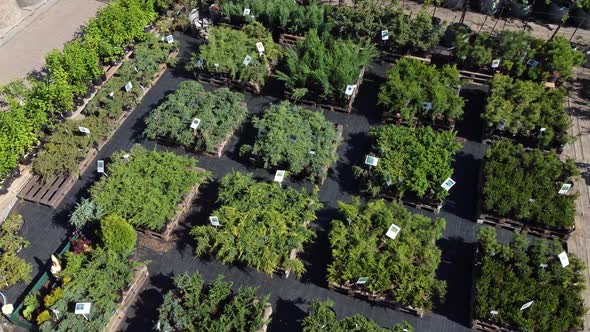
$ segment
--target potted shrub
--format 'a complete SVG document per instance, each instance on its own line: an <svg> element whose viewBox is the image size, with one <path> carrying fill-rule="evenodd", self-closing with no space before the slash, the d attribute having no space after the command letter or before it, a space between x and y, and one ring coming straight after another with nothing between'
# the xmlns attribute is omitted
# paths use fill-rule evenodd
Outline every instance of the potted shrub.
<svg viewBox="0 0 590 332"><path fill-rule="evenodd" d="M415 125L419 123L426 123L437 124L453 128L455 119L461 119L463 112L464 102L458 93L461 83L459 77L459 71L453 66L446 65L440 69L417 60L405 58L400 60L386 74L386 79L380 89L379 96L379 103L384 109L383 114L386 119L397 118L410 125Z"/></svg>
<svg viewBox="0 0 590 332"><path fill-rule="evenodd" d="M566 254L559 241L536 241L530 244L525 235L516 234L514 240L509 244L497 243L495 228L486 227L480 229L474 277L475 288L474 327L488 326L488 329L501 328L512 330L546 331L551 332L581 330L586 309L583 298L585 266L581 260L570 253ZM569 264L564 266L558 257L561 253L568 257Z"/></svg>
<svg viewBox="0 0 590 332"><path fill-rule="evenodd" d="M350 112L356 92L360 86L365 68L377 54L373 45L367 42L357 43L350 40L343 40L335 39L328 34L319 36L316 30L310 30L306 35L306 39L298 41L296 49L287 49L284 62L283 68L276 73L276 77L284 83L289 97L297 100L306 99L322 104L326 103L337 106L344 106L343 111ZM354 85L353 91L347 94L347 85Z"/></svg>
<svg viewBox="0 0 590 332"><path fill-rule="evenodd" d="M243 145L240 151L242 155L251 155L266 168L276 169L281 168L286 170L291 174L307 175L310 180L322 182L326 179L329 167L338 159L337 149L341 141L342 132L337 129L335 125L325 119L322 113L309 110L283 102L268 109L260 116L254 117L253 124L257 132L254 145Z"/></svg>
<svg viewBox="0 0 590 332"><path fill-rule="evenodd" d="M207 329L222 330L264 331L271 312L268 295L261 298L256 295L256 288L250 287L239 287L236 292L232 290L233 283L224 281L221 274L211 282L207 281L196 271L193 275L181 274L174 277L174 284L175 288L164 295L163 303L159 308L158 326L164 331L198 331Z"/></svg>
<svg viewBox="0 0 590 332"><path fill-rule="evenodd" d="M192 56L187 68L196 72L201 80L205 80L207 75L219 78L225 78L236 81L251 88L255 92L259 93L277 62L281 52L280 47L273 42L271 35L258 21L244 26L241 31L219 26L210 28L208 42L200 47L200 53ZM262 42L265 51L260 54L255 43Z"/></svg>
<svg viewBox="0 0 590 332"><path fill-rule="evenodd" d="M220 208L212 212L212 216L216 217L220 226L208 225L195 226L190 232L197 242L195 252L197 256L214 255L224 263L240 263L271 275L275 272L293 271L298 277L306 270L302 261L296 257L296 252L303 250L303 246L313 238L315 232L308 228L308 224L316 219L316 212L323 206L319 201L317 187L309 193L303 189L299 191L289 187L283 188L275 183L258 182L253 179L252 174L242 174L235 172L225 176L221 181L218 200Z"/></svg>
<svg viewBox="0 0 590 332"><path fill-rule="evenodd" d="M24 222L22 216L12 214L2 224L0 228L0 273L3 277L0 285L0 289L8 288L20 282L28 283L31 281L32 265L22 258L16 255L18 252L29 245L29 242L18 234Z"/></svg>
<svg viewBox="0 0 590 332"><path fill-rule="evenodd" d="M434 243L439 239L445 226L445 220L439 219L433 222L430 218L417 214L411 214L400 205L379 200L364 204L355 198L351 204L339 202L340 212L345 221L333 220L329 236L332 255L332 261L328 267L328 280L332 288L344 290L352 294L362 293L390 306L397 304L416 311L420 315L425 311L431 309L435 300L443 300L446 289L446 282L436 279L435 273L441 260L441 251Z"/></svg>
<svg viewBox="0 0 590 332"><path fill-rule="evenodd" d="M226 88L222 88L209 93L198 83L194 81L186 81L181 83L173 94L169 95L163 103L150 113L146 121L146 128L143 134L148 138L162 140L183 146L189 150L200 151L221 156L223 149L233 134L243 123L248 113L242 94L232 92ZM197 128L190 128L195 118L200 120Z"/></svg>
<svg viewBox="0 0 590 332"><path fill-rule="evenodd" d="M493 216L507 218L543 228L561 230L565 232L572 232L574 224L576 194L559 193L563 184L571 182L579 173L572 158L562 162L555 153L545 153L537 149L528 152L521 144L513 144L506 140L499 140L493 144L486 154L484 169L483 198L483 212Z"/></svg>
<svg viewBox="0 0 590 332"><path fill-rule="evenodd" d="M488 98L486 107L482 117L491 133L515 139L519 142L529 146L548 150L552 148L560 149L574 138L568 135L570 120L564 108L566 93L564 88L546 90L543 84L529 81L514 80L507 76L496 74L493 79L491 85L491 94Z"/></svg>
<svg viewBox="0 0 590 332"><path fill-rule="evenodd" d="M438 210L444 198L448 196L448 191L441 186L446 179L451 177L453 173L452 164L454 155L461 149L462 145L455 140L456 134L450 131L436 132L429 127L413 128L390 125L371 129L370 134L375 141L368 155L378 156L379 161L376 167L364 166L365 167L354 166L353 172L363 185L364 189L374 196L381 195L412 201L423 202L434 207Z"/></svg>

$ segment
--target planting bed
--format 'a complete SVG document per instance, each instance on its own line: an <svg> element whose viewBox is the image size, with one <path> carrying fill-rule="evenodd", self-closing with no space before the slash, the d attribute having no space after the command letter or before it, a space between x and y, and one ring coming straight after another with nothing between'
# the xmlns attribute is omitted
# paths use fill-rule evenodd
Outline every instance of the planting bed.
<svg viewBox="0 0 590 332"><path fill-rule="evenodd" d="M149 273L146 265L141 265L136 268L135 275L133 280L125 291L123 291L122 298L109 322L103 332L112 332L119 331L119 327L126 317L127 311L131 305L135 302L141 290L148 279Z"/></svg>

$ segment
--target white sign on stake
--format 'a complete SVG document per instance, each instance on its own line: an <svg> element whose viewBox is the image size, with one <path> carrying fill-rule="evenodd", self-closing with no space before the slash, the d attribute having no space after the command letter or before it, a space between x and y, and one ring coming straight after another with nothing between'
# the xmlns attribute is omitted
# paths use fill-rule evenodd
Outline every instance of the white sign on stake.
<svg viewBox="0 0 590 332"><path fill-rule="evenodd" d="M127 82L129 83L126 83L124 87L126 92L130 92L132 90L133 86L131 82Z"/></svg>
<svg viewBox="0 0 590 332"><path fill-rule="evenodd" d="M104 160L97 160L97 172L100 173L104 173Z"/></svg>
<svg viewBox="0 0 590 332"><path fill-rule="evenodd" d="M114 98L114 92L110 92L109 95L110 98Z"/></svg>
<svg viewBox="0 0 590 332"><path fill-rule="evenodd" d="M381 40L386 41L389 39L389 34L388 30L382 30L381 33Z"/></svg>
<svg viewBox="0 0 590 332"><path fill-rule="evenodd" d="M92 303L77 303L75 304L74 313L77 314L85 315L90 313L90 308L91 310Z"/></svg>
<svg viewBox="0 0 590 332"><path fill-rule="evenodd" d="M347 85L345 92L346 95L351 96L353 93L356 87L356 85Z"/></svg>
<svg viewBox="0 0 590 332"><path fill-rule="evenodd" d="M392 184L392 180L391 175L392 174L388 173L386 175L386 184L389 186L393 185Z"/></svg>
<svg viewBox="0 0 590 332"><path fill-rule="evenodd" d="M548 264L542 263L541 262L540 266L543 270L544 269L548 267Z"/></svg>
<svg viewBox="0 0 590 332"><path fill-rule="evenodd" d="M196 65L197 65L198 68L203 69L203 60L202 58L198 58L200 59L198 60Z"/></svg>
<svg viewBox="0 0 590 332"><path fill-rule="evenodd" d="M191 123L190 128L194 130L195 129L197 129L201 121L199 118L194 118L192 122Z"/></svg>
<svg viewBox="0 0 590 332"><path fill-rule="evenodd" d="M547 128L543 127L541 129L540 127L540 132L543 133L547 130L545 129Z"/></svg>
<svg viewBox="0 0 590 332"><path fill-rule="evenodd" d="M217 216L211 216L210 215L209 220L212 226L219 227L220 225L220 224L219 220Z"/></svg>
<svg viewBox="0 0 590 332"><path fill-rule="evenodd" d="M86 134L86 135L90 135L90 133L91 133L89 129L85 127L79 126L78 128L80 132Z"/></svg>
<svg viewBox="0 0 590 332"><path fill-rule="evenodd" d="M567 253L564 251L557 255L560 260L561 264L563 268L567 267L570 263L569 264L569 259Z"/></svg>
<svg viewBox="0 0 590 332"><path fill-rule="evenodd" d="M445 189L447 191L449 191L456 183L453 179L449 178L447 178L441 185L441 187Z"/></svg>
<svg viewBox="0 0 590 332"><path fill-rule="evenodd" d="M377 166L379 159L379 158L373 156L367 155L365 160L365 164L372 166Z"/></svg>
<svg viewBox="0 0 590 332"><path fill-rule="evenodd" d="M251 11L249 8L245 8L243 12L243 16L245 16L250 15Z"/></svg>
<svg viewBox="0 0 590 332"><path fill-rule="evenodd" d="M370 278L366 277L360 277L357 281L356 283L357 285L361 285L365 284L368 280Z"/></svg>
<svg viewBox="0 0 590 332"><path fill-rule="evenodd" d="M500 59L496 59L492 61L491 68L498 68L500 63Z"/></svg>
<svg viewBox="0 0 590 332"><path fill-rule="evenodd" d="M256 45L256 47L258 51L260 54L264 52L265 50L264 46L262 42L257 42Z"/></svg>
<svg viewBox="0 0 590 332"><path fill-rule="evenodd" d="M529 302L528 302L522 305L520 309L521 311L526 309L530 307L534 302L534 300Z"/></svg>
<svg viewBox="0 0 590 332"><path fill-rule="evenodd" d="M492 310L490 312L491 315L497 315L498 313L498 311Z"/></svg>
<svg viewBox="0 0 590 332"><path fill-rule="evenodd" d="M432 110L432 102L424 102L422 105L423 109L426 110Z"/></svg>
<svg viewBox="0 0 590 332"><path fill-rule="evenodd" d="M527 65L534 67L537 67L539 64L539 62L535 60L531 59L530 58L527 62Z"/></svg>
<svg viewBox="0 0 590 332"><path fill-rule="evenodd" d="M567 193L572 186L572 184L568 183L564 183L561 187L558 193L559 194L563 195Z"/></svg>
<svg viewBox="0 0 590 332"><path fill-rule="evenodd" d="M277 170L274 177L274 181L279 183L280 185L283 182L286 172L285 170Z"/></svg>
<svg viewBox="0 0 590 332"><path fill-rule="evenodd" d="M253 58L249 55L246 55L246 56L243 61L243 64L247 66L250 62L252 59Z"/></svg>
<svg viewBox="0 0 590 332"><path fill-rule="evenodd" d="M395 239L400 231L401 229L400 227L394 224L392 224L389 228L386 233L386 236L392 239Z"/></svg>
<svg viewBox="0 0 590 332"><path fill-rule="evenodd" d="M309 152L310 155L314 155L317 153L315 151L311 150Z"/></svg>

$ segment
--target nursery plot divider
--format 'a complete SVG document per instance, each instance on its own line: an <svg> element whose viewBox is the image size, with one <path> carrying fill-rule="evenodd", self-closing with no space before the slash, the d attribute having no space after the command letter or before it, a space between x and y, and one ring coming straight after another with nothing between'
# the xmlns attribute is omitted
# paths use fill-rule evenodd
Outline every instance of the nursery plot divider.
<svg viewBox="0 0 590 332"><path fill-rule="evenodd" d="M58 176L46 183L43 182L41 177L37 175L30 179L16 197L32 202L48 206L52 208L56 208L76 182L79 177L73 177L69 175L64 175ZM90 165L98 153L109 141L129 115L136 110L137 105L128 111L124 111L115 122L116 125L103 141L95 148L91 148L84 159L79 163L79 174L82 174ZM145 88L142 97L138 100L140 101L157 82L167 68L167 64L161 63L159 71L154 74L154 78L150 86ZM176 58L179 53L179 49L176 49L167 56L171 59Z"/></svg>
<svg viewBox="0 0 590 332"><path fill-rule="evenodd" d="M202 83L206 83L211 85L215 87L231 87L239 89L242 89L257 95L261 93L261 88L258 83L245 82L237 80L230 78L227 74L219 73L210 73L199 72L197 75L198 82Z"/></svg>
<svg viewBox="0 0 590 332"><path fill-rule="evenodd" d="M429 126L436 130L453 130L455 127L455 119L442 119L438 118L428 121L428 119L424 120L417 117L413 117L414 120L417 126ZM402 115L398 112L391 114L387 114L387 112L382 112L382 121L386 124L392 124L409 126L409 123L400 116Z"/></svg>
<svg viewBox="0 0 590 332"><path fill-rule="evenodd" d="M239 130L239 128L235 130L230 132L229 132L225 139L215 147L215 151L213 152L206 152L207 155L218 158L221 158L223 154L223 151L225 147L229 142L235 133L235 132ZM240 103L242 107L247 108L247 104L243 102L241 103Z"/></svg>
<svg viewBox="0 0 590 332"><path fill-rule="evenodd" d="M505 217L501 217L483 212L483 208L484 196L483 192L484 182L484 174L485 160L484 163L481 167L478 177L478 182L477 186L479 195L478 201L476 207L476 223L484 225L488 225L497 228L502 228L507 229L515 233L529 234L534 236L551 240L556 239L564 242L568 240L571 235L575 230L575 225L570 229L561 229L533 225L521 221L515 220Z"/></svg>
<svg viewBox="0 0 590 332"><path fill-rule="evenodd" d="M492 75L476 72L464 70L459 70L459 78L463 80L465 80L473 84L480 85L489 85L489 82L493 79L493 75Z"/></svg>
<svg viewBox="0 0 590 332"><path fill-rule="evenodd" d="M295 47L298 41L303 40L306 38L304 37L285 33L281 33L279 36L279 40L278 41L281 46L288 47Z"/></svg>
<svg viewBox="0 0 590 332"><path fill-rule="evenodd" d="M175 229L179 223L186 215L190 210L192 206L194 199L198 196L200 184L196 184L190 191L184 195L183 199L180 201L176 207L176 212L172 220L168 222L162 232L157 232L145 229L137 231L147 236L163 241L168 241L172 238L172 234ZM199 172L205 172L205 169L197 167L194 169Z"/></svg>
<svg viewBox="0 0 590 332"><path fill-rule="evenodd" d="M135 276L128 290L123 291L122 299L119 303L115 312L110 319L108 324L103 330L103 332L114 332L119 330L120 323L124 321L126 317L127 311L131 304L134 303L140 291L143 287L149 277L149 273L146 265L142 265L137 268L135 272Z"/></svg>
<svg viewBox="0 0 590 332"><path fill-rule="evenodd" d="M328 288L337 292L356 298L399 311L407 313L423 318L424 314L424 310L420 308L415 308L411 306L398 303L394 301L386 296L382 296L373 294L369 291L360 289L360 288L355 289L353 285L339 285L335 283L329 283Z"/></svg>
<svg viewBox="0 0 590 332"><path fill-rule="evenodd" d="M398 61L399 59L404 58L408 58L424 62L428 64L430 64L432 60L430 56L424 57L415 56L411 55L404 55L390 52L386 51L381 51L380 58L383 61L389 63L394 63Z"/></svg>
<svg viewBox="0 0 590 332"><path fill-rule="evenodd" d="M409 198L405 197L401 199L388 194L380 194L381 197L387 200L391 201L400 202L410 207L417 209L428 211L436 214L440 213L442 206L442 202L438 203L434 202L421 202L416 198Z"/></svg>
<svg viewBox="0 0 590 332"><path fill-rule="evenodd" d="M346 113L351 113L353 104L356 97L360 89L364 77L365 69L363 66L360 71L358 80L357 81L355 90L349 98L347 103L343 106L332 104L323 103L310 100L298 100L292 97L292 94L285 90L285 97L293 103L296 104L300 104L319 109L324 109L324 110L341 112Z"/></svg>
<svg viewBox="0 0 590 332"><path fill-rule="evenodd" d="M266 304L265 302L265 308L262 315L262 320L263 324L260 329L257 330L257 332L266 332L269 324L271 315L272 315L273 311L271 304L267 302Z"/></svg>

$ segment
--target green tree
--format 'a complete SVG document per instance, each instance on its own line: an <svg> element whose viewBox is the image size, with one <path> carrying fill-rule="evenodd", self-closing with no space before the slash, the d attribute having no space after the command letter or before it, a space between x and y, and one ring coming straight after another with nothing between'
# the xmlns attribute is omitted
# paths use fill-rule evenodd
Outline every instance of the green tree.
<svg viewBox="0 0 590 332"><path fill-rule="evenodd" d="M116 215L110 215L100 221L100 235L105 248L124 255L129 255L135 248L137 240L137 233L129 223L124 219Z"/></svg>
<svg viewBox="0 0 590 332"><path fill-rule="evenodd" d="M20 282L28 283L31 281L32 265L25 260L17 256L17 251L28 246L29 242L22 237L18 233L24 222L22 216L18 215L10 215L2 224L0 228L0 274L3 278L0 282L0 289L4 289L12 286Z"/></svg>

